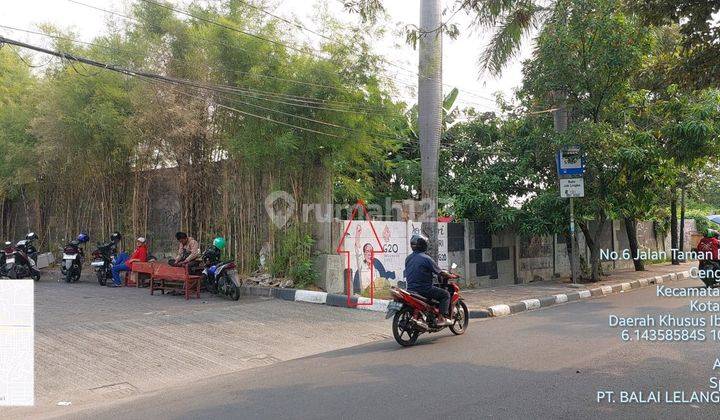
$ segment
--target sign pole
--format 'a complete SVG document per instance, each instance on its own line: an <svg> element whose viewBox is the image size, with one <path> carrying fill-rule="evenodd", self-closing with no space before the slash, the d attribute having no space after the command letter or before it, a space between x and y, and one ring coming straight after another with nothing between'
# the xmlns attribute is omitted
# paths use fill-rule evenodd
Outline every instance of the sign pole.
<svg viewBox="0 0 720 420"><path fill-rule="evenodd" d="M574 198L570 196L570 229L571 251L570 259L571 271L572 283L575 284L577 283L576 271L575 244L575 237L576 239L575 230L574 207Z"/></svg>
<svg viewBox="0 0 720 420"><path fill-rule="evenodd" d="M584 197L584 183L583 176L585 169L585 160L580 146L569 146L564 148L557 153L556 158L556 162L559 181L560 193L562 198L569 198L570 202L570 239L571 243L570 252L570 264L572 281L573 285L577 283L576 256L576 250L575 246L576 240L574 208L574 197ZM568 123L568 114L564 104L564 94L560 92L556 93L561 103L554 112L554 125L556 132L561 133L566 132Z"/></svg>

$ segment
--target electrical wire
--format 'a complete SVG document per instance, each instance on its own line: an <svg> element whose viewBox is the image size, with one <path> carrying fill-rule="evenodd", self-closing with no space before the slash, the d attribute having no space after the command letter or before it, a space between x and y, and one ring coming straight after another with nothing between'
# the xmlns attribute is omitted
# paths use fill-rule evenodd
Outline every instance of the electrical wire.
<svg viewBox="0 0 720 420"><path fill-rule="evenodd" d="M173 83L179 82L177 79L155 74L135 70L100 62L86 58L67 53L50 50L22 42L0 36L0 43L5 43L66 59L108 70L123 74L129 76ZM331 137L341 138L337 135L299 126L281 121L278 121L268 117L255 114L219 104L215 104L219 107L225 108L244 115L249 116L301 130Z"/></svg>
<svg viewBox="0 0 720 420"><path fill-rule="evenodd" d="M97 61L63 52L54 51L0 36L0 43L5 43L36 51L80 63L120 73L129 76L135 77L141 80L162 82L174 85L184 85L193 87L197 89L203 89L204 87L200 85L191 84L184 80L135 70ZM214 103L215 106L245 115L265 120L274 123L291 127L297 129L336 138L345 138L338 135L300 126L242 110L219 103ZM350 131L356 133L361 133L388 138L394 140L400 140L394 137L380 133L367 133L363 131L294 114L270 108L260 107L262 109L321 124ZM259 107L259 106L240 101L248 105ZM180 92L184 94L192 96L186 92Z"/></svg>
<svg viewBox="0 0 720 420"><path fill-rule="evenodd" d="M150 0L137 0L143 2L167 9L204 22L218 26L227 30L231 30L249 36L275 44L284 46L299 53L308 54L321 59L327 59L327 57L321 55L317 50L311 49L315 53L312 54L305 50L282 42L269 39L222 23L215 20L196 15L182 9ZM332 41L339 42L309 29L301 25L293 23L266 10L243 1L246 5L274 17L290 23L297 27L324 37ZM461 88L453 85L443 83L442 85L446 87L458 88L461 92L490 103L495 104L496 100L474 92L465 88ZM138 20L120 13L83 3L76 0L66 0L72 3L108 13L132 20L136 21ZM407 69L390 61L383 57L379 57L379 60L391 66L408 73L416 77L420 77L418 72ZM410 83L397 79L393 81L411 88L417 87L414 83ZM466 102L480 106L485 106L480 104L465 100ZM339 43L347 48L351 48L347 44ZM460 7L454 12L456 13L463 7ZM286 79L288 82L293 80Z"/></svg>
<svg viewBox="0 0 720 420"><path fill-rule="evenodd" d="M266 101L292 105L299 107L310 108L349 113L368 114L382 114L382 108L365 106L352 102L333 100L325 100L303 96L236 86L220 85L216 88L223 89L244 95L251 95L255 98ZM123 53L120 49L95 43L81 41L70 38L2 25L0 27L17 31L48 37L54 39L63 40L96 47ZM177 59L177 61L189 64L186 60Z"/></svg>

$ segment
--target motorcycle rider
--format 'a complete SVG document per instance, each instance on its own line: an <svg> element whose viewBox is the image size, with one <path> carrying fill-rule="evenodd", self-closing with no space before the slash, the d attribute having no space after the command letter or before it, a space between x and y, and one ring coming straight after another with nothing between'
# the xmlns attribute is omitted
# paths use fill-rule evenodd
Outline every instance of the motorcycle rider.
<svg viewBox="0 0 720 420"><path fill-rule="evenodd" d="M448 326L453 324L449 319L450 315L449 311L450 295L447 290L433 286L433 279L435 275L442 279L453 278L452 274L440 269L436 262L429 256L425 253L428 248L428 238L420 234L412 235L410 244L413 251L405 260L405 266L404 275L407 281L407 290L418 294L426 298L438 300L441 317L436 320L437 326Z"/></svg>
<svg viewBox="0 0 720 420"><path fill-rule="evenodd" d="M216 264L220 262L222 256L222 252L226 245L226 240L222 237L216 237L213 242L213 245L208 248L203 254L203 261L206 267Z"/></svg>
<svg viewBox="0 0 720 420"><path fill-rule="evenodd" d="M696 248L698 253L699 265L699 269L704 270L710 273L717 269L720 261L720 240L718 240L719 232L712 229L707 229L704 237L699 242ZM718 280L714 276L705 274L703 280L706 285L710 286Z"/></svg>

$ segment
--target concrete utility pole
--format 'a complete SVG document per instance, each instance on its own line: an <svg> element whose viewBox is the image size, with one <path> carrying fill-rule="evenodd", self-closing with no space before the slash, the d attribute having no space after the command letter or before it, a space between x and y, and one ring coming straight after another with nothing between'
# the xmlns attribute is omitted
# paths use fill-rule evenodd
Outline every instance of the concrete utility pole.
<svg viewBox="0 0 720 420"><path fill-rule="evenodd" d="M570 254L571 276L573 284L577 283L576 258L576 249L575 245L576 239L574 213L574 201L573 197L569 197L570 211L570 232L571 250ZM568 114L564 102L564 98L560 97L560 104L554 112L554 125L556 132L561 133L565 132L567 130L568 122Z"/></svg>
<svg viewBox="0 0 720 420"><path fill-rule="evenodd" d="M431 244L428 252L433 258L437 258L437 223L438 189L439 146L442 132L442 17L440 0L420 0L419 48L418 113L419 134L422 178L421 195L424 205L425 222L429 222L429 233Z"/></svg>

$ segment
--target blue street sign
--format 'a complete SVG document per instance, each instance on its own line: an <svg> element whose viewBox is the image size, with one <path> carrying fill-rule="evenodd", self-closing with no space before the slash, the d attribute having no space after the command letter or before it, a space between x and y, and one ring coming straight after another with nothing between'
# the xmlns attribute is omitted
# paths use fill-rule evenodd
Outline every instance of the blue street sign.
<svg viewBox="0 0 720 420"><path fill-rule="evenodd" d="M556 157L556 161L557 171L559 176L570 175L582 176L584 174L585 166L585 159L579 146L568 146L557 152Z"/></svg>

